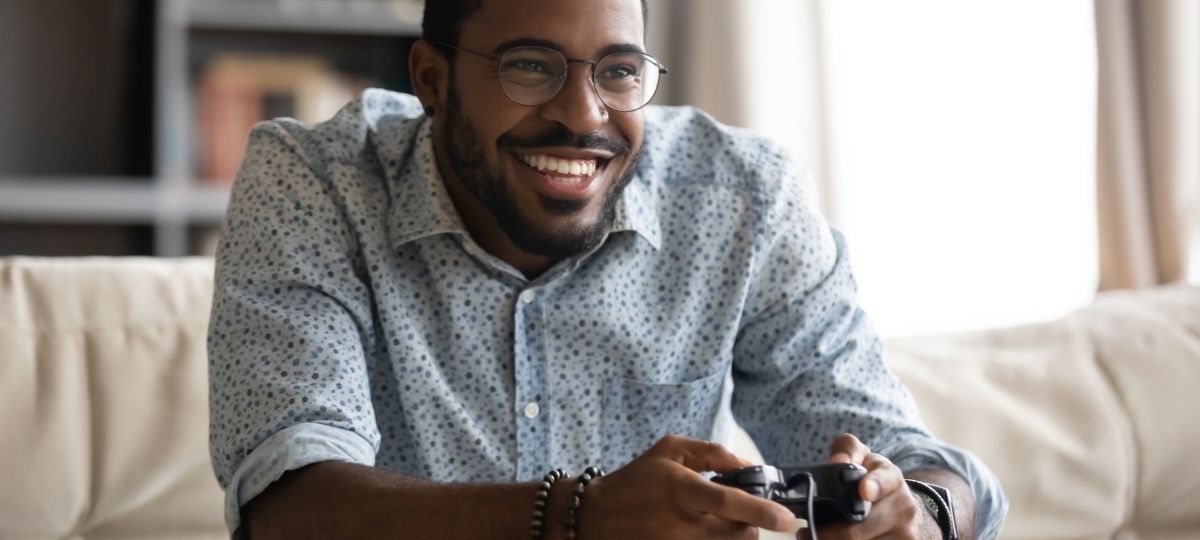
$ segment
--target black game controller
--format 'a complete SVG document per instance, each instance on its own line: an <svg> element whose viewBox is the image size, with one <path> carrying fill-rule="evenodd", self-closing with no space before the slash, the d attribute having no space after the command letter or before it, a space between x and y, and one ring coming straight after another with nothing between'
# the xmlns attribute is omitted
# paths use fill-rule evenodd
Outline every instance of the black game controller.
<svg viewBox="0 0 1200 540"><path fill-rule="evenodd" d="M740 489L754 495L777 502L791 510L796 517L808 521L812 527L836 521L861 522L866 519L871 504L862 500L859 494L859 482L867 473L866 469L858 465L836 463L807 467L786 467L778 468L767 465L759 465L735 470L712 478L714 482ZM813 517L809 520L810 494L812 495L811 508Z"/></svg>

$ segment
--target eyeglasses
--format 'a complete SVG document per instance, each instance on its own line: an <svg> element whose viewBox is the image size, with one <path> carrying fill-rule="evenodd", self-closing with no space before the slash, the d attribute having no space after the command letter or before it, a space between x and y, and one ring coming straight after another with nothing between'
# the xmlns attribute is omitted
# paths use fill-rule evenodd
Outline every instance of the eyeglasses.
<svg viewBox="0 0 1200 540"><path fill-rule="evenodd" d="M508 49L497 56L463 48L440 41L441 46L482 57L497 63L501 88L507 97L518 104L529 106L542 105L555 97L564 85L570 63L582 63L590 65L592 87L601 101L608 107L619 112L631 112L642 108L650 102L658 87L661 76L669 71L659 61L650 55L638 52L618 52L609 54L597 61L568 59L560 51L538 46L521 46Z"/></svg>

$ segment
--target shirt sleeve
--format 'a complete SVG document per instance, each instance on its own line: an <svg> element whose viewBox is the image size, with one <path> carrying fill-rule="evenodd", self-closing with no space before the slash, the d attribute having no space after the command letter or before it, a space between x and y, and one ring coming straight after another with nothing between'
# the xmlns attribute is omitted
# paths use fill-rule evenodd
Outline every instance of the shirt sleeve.
<svg viewBox="0 0 1200 540"><path fill-rule="evenodd" d="M1007 510L1007 502L995 476L974 455L936 440L925 428L910 394L885 364L883 345L856 301L856 290L843 235L829 226L804 196L804 176L791 171L783 173L775 192L764 198L765 220L747 298L744 317L734 349L732 409L735 417L756 443L767 463L779 465L806 465L824 463L828 458L828 446L837 434L849 432L905 470L931 466L943 467L962 476L971 486L976 502L976 537L985 539L997 536Z"/></svg>
<svg viewBox="0 0 1200 540"><path fill-rule="evenodd" d="M367 352L372 347L374 331L370 295L359 260L357 241L329 173L319 159L313 159L289 129L304 130L281 122L261 123L252 131L246 157L234 186L216 261L214 301L208 337L210 393L210 453L217 478L225 493L225 519L232 534L240 526L240 508L285 472L316 462L336 460L372 465L380 442L369 393Z"/></svg>

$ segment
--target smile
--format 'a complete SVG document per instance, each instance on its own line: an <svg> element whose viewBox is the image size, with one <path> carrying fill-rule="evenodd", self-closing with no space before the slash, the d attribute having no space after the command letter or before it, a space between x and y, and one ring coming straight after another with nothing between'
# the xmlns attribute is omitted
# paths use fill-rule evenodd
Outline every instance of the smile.
<svg viewBox="0 0 1200 540"><path fill-rule="evenodd" d="M554 180L570 184L577 184L594 174L598 166L597 159L572 159L541 154L517 154L520 160L533 169L551 176Z"/></svg>

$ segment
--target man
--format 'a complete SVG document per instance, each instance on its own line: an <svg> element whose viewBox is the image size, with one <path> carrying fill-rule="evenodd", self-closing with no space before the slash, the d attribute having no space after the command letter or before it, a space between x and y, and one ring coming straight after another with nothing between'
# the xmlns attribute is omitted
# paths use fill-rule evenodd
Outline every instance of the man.
<svg viewBox="0 0 1200 540"><path fill-rule="evenodd" d="M254 537L495 538L753 538L755 526L785 531L793 520L782 506L708 481L700 472L723 472L749 464L710 440L729 442L733 417L747 429L771 465L853 462L869 469L859 494L873 504L866 522L822 526L820 538L942 538L946 531L904 478L920 479L949 489L961 537L996 535L1006 504L994 477L970 455L935 441L921 425L910 397L882 364L880 343L853 302L854 288L842 240L807 203L807 186L777 147L692 110L645 108L664 69L644 52L644 7L636 0L446 0L427 4L423 36L409 60L417 98L372 90L328 122L313 126L280 120L256 127L234 193L220 250L210 342L213 462L227 498L227 523ZM535 481L556 467L578 473L593 465L614 471L585 484L574 523L566 518L582 482L570 476L546 488ZM545 494L548 503L535 515L534 500Z"/></svg>

